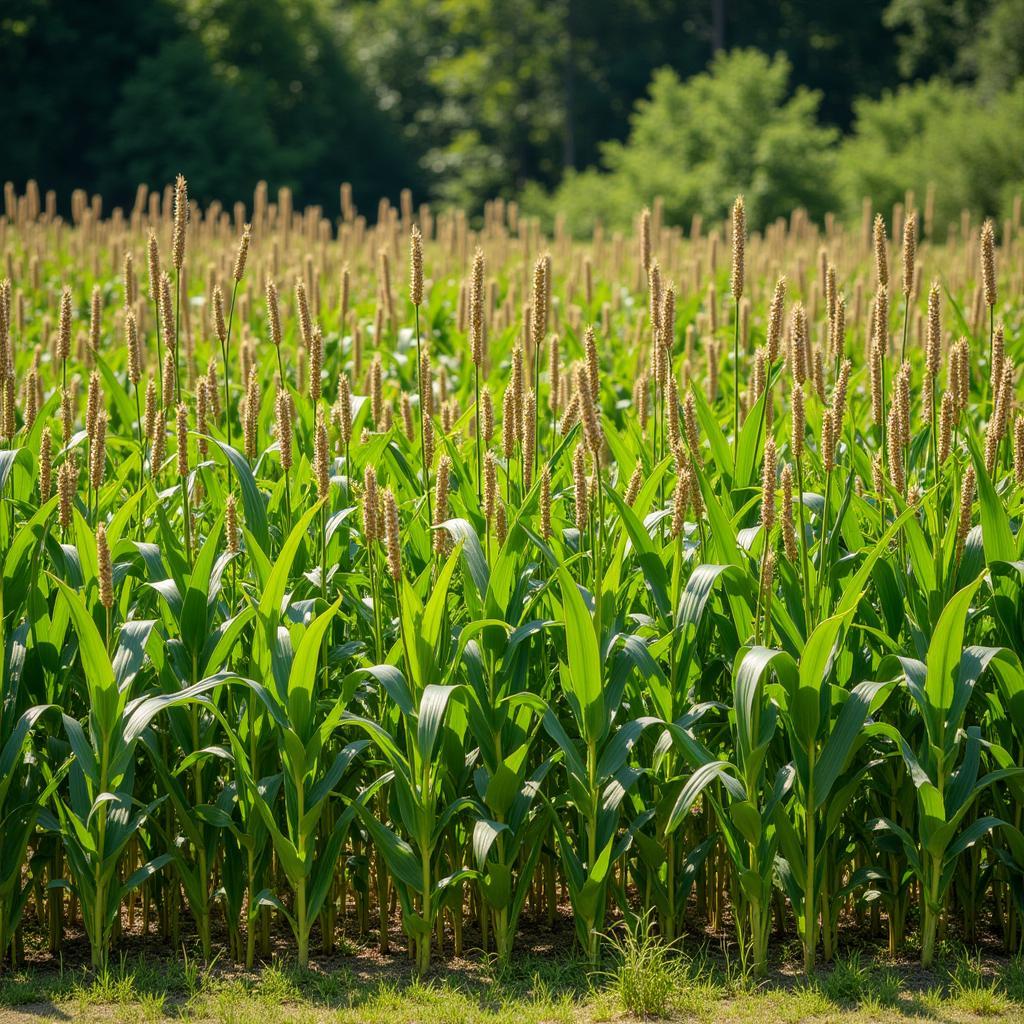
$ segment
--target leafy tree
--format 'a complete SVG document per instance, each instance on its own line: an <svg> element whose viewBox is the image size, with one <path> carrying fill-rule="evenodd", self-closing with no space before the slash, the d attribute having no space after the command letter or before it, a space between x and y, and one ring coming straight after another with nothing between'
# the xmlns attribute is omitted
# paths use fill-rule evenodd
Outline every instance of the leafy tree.
<svg viewBox="0 0 1024 1024"><path fill-rule="evenodd" d="M881 209L903 200L907 188L914 189L921 203L929 183L935 186L935 230L941 230L966 207L980 214L1009 213L1012 195L1024 186L1024 150L1019 142L1024 135L1024 80L1010 92L988 99L975 89L938 80L903 87L876 101L862 100L856 105L857 119L852 136L842 145L837 166L837 183L850 213L858 209L863 195L870 195Z"/></svg>
<svg viewBox="0 0 1024 1024"><path fill-rule="evenodd" d="M639 206L661 195L669 222L688 223L695 213L713 217L724 215L738 192L745 192L751 224L761 225L799 205L818 218L834 204L831 183L834 161L832 148L837 132L816 122L819 95L800 88L788 96L790 66L781 54L772 59L754 50L719 54L708 71L684 82L668 68L657 71L652 81L649 98L639 103L631 119L631 132L627 143L609 143L604 149L605 175L593 171L570 177L554 196L553 206L566 211L572 228L586 231L597 217L610 224L625 224Z"/></svg>

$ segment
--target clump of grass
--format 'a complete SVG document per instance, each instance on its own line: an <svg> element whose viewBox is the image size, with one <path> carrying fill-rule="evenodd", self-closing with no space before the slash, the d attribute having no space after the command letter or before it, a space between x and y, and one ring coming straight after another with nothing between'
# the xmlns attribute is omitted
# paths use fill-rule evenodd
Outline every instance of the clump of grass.
<svg viewBox="0 0 1024 1024"><path fill-rule="evenodd" d="M631 1013L644 1019L659 1018L667 1015L684 978L684 970L674 947L662 941L654 929L651 916L646 914L636 920L635 924L610 937L611 952L617 966L609 973L613 988L623 1007Z"/></svg>

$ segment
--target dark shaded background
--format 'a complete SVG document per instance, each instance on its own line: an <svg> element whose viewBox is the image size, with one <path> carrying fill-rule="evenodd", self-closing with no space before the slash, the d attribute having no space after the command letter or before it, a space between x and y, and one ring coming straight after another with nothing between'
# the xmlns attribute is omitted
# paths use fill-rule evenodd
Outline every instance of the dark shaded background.
<svg viewBox="0 0 1024 1024"><path fill-rule="evenodd" d="M198 199L249 200L257 179L294 188L297 203L319 203L336 214L339 181L349 180L363 209L409 185L418 200L457 201L477 211L488 195L515 195L530 181L549 191L568 170L600 164L604 141L627 138L633 106L647 91L655 69L670 66L683 80L703 70L716 50L750 47L789 58L789 88L820 90L817 120L846 134L852 128L857 97L877 98L904 82L938 75L991 95L1011 89L1020 81L1024 50L1024 0L372 0L4 0L0 5L0 90L7 129L0 176L21 186L30 176L57 192L63 207L73 187L102 192L108 205L130 203L137 182L162 185L183 169Z"/></svg>

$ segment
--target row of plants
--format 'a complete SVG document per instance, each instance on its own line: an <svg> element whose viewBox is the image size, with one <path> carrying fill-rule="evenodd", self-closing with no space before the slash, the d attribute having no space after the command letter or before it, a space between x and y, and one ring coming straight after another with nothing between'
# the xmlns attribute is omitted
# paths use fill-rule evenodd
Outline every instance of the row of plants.
<svg viewBox="0 0 1024 1024"><path fill-rule="evenodd" d="M386 949L396 913L420 973L446 940L512 955L520 928L555 919L568 899L579 944L595 962L611 919L649 915L666 943L700 928L732 932L744 962L762 975L780 933L799 936L805 972L834 957L846 929L862 929L932 961L942 933L1021 948L1024 907L1024 530L1024 431L1014 361L1021 349L1020 225L999 241L988 222L940 245L918 242L918 216L819 229L799 215L748 238L742 197L727 223L682 233L644 210L631 237L547 238L511 204L492 203L479 231L461 213L383 204L372 226L345 204L338 223L258 190L252 210L191 207L183 179L102 220L98 201L77 193L69 224L47 213L30 189L1 227L7 277L0 284L0 548L3 552L0 735L0 949L16 960L30 929L56 951L81 928L98 969L126 931L158 932L176 946L189 928L206 958L221 941L239 962L269 954L272 930L289 928L302 967L315 940L329 954L347 918Z"/></svg>

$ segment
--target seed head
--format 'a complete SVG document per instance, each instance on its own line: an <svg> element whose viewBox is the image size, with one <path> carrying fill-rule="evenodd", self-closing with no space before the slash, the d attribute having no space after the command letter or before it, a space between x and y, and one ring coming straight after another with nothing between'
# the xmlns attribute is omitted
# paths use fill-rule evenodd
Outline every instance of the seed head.
<svg viewBox="0 0 1024 1024"><path fill-rule="evenodd" d="M961 488L956 541L956 562L960 561L971 525L972 509L975 494L976 478L973 463L967 467Z"/></svg>
<svg viewBox="0 0 1024 1024"><path fill-rule="evenodd" d="M444 454L439 460L435 485L434 522L435 529L433 540L434 551L438 554L442 555L446 553L449 543L448 533L440 526L449 518L448 501L449 497L450 475L453 465L452 461L448 455Z"/></svg>
<svg viewBox="0 0 1024 1024"><path fill-rule="evenodd" d="M323 348L323 341L322 332L319 324L314 324L312 328L310 342L309 383L309 394L311 401L315 403L319 402L322 392Z"/></svg>
<svg viewBox="0 0 1024 1024"><path fill-rule="evenodd" d="M889 279L888 274L886 230L884 220L880 213L875 216L873 228L873 233L876 279L876 283L879 288L887 288Z"/></svg>
<svg viewBox="0 0 1024 1024"><path fill-rule="evenodd" d="M585 440L588 448L593 456L596 465L600 465L603 448L604 439L596 404L589 388L587 376L581 365L577 363L575 375L576 392L580 397L580 408Z"/></svg>
<svg viewBox="0 0 1024 1024"><path fill-rule="evenodd" d="M100 603L108 611L112 608L114 599L111 555L107 539L105 526L102 522L97 526L96 537L99 593Z"/></svg>
<svg viewBox="0 0 1024 1024"><path fill-rule="evenodd" d="M982 228L980 249L981 271L986 306L994 307L996 300L996 275L994 226L992 220L986 220Z"/></svg>
<svg viewBox="0 0 1024 1024"><path fill-rule="evenodd" d="M476 367L481 368L483 361L484 339L484 297L485 287L484 283L485 265L483 251L478 247L474 254L471 279L469 320L471 352L472 360Z"/></svg>
<svg viewBox="0 0 1024 1024"><path fill-rule="evenodd" d="M251 225L247 223L244 225L242 234L236 254L233 269L233 278L236 283L241 282L244 274L247 259L251 236Z"/></svg>
<svg viewBox="0 0 1024 1024"><path fill-rule="evenodd" d="M905 220L903 230L902 271L902 290L905 298L910 298L914 288L914 274L917 241L916 228L916 213L912 212Z"/></svg>
<svg viewBox="0 0 1024 1024"><path fill-rule="evenodd" d="M177 468L179 477L187 477L189 472L188 455L188 433L187 406L183 403L179 403L176 412L176 438Z"/></svg>
<svg viewBox="0 0 1024 1024"><path fill-rule="evenodd" d="M278 296L276 284L268 277L265 288L267 317L272 343L277 347L281 346L282 336Z"/></svg>
<svg viewBox="0 0 1024 1024"><path fill-rule="evenodd" d="M410 239L410 299L413 305L417 307L421 305L423 300L423 263L422 240L420 229L414 225L411 230Z"/></svg>
<svg viewBox="0 0 1024 1024"><path fill-rule="evenodd" d="M70 357L72 322L72 294L69 286L65 286L62 290L59 315L57 346L57 358L65 362Z"/></svg>
<svg viewBox="0 0 1024 1024"><path fill-rule="evenodd" d="M735 198L732 210L732 255L731 278L731 292L734 298L738 301L743 294L745 262L744 255L746 230L744 197L740 195Z"/></svg>
<svg viewBox="0 0 1024 1024"><path fill-rule="evenodd" d="M702 460L695 402L692 391L688 391L684 406L684 428L690 456L698 465L702 465Z"/></svg>
<svg viewBox="0 0 1024 1024"><path fill-rule="evenodd" d="M77 460L74 452L70 452L65 458L58 471L59 521L63 530L67 531L71 524L74 499L77 490L78 472Z"/></svg>
<svg viewBox="0 0 1024 1024"><path fill-rule="evenodd" d="M42 504L49 500L52 488L52 435L50 427L46 426L43 430L40 441L39 472L40 503Z"/></svg>
<svg viewBox="0 0 1024 1024"><path fill-rule="evenodd" d="M493 452L489 450L485 453L484 466L484 505L485 517L488 523L492 522L494 518L497 496L497 463Z"/></svg>
<svg viewBox="0 0 1024 1024"><path fill-rule="evenodd" d="M945 463L951 451L952 429L955 414L953 393L947 390L942 396L940 410L940 420L938 458L940 466Z"/></svg>
<svg viewBox="0 0 1024 1024"><path fill-rule="evenodd" d="M802 458L804 447L804 440L806 428L805 409L805 401L802 386L793 386L791 397L792 430L791 435L790 448L794 458L798 461Z"/></svg>
<svg viewBox="0 0 1024 1024"><path fill-rule="evenodd" d="M548 407L554 417L558 415L560 382L560 364L559 341L558 335L552 335L549 343L548 394Z"/></svg>
<svg viewBox="0 0 1024 1024"><path fill-rule="evenodd" d="M1003 323L999 322L995 327L992 335L990 377L990 386L993 396L997 395L1003 378L1005 355L1005 336Z"/></svg>
<svg viewBox="0 0 1024 1024"><path fill-rule="evenodd" d="M494 411L492 394L488 386L481 391L480 426L480 433L485 444L489 445L493 439L494 423Z"/></svg>
<svg viewBox="0 0 1024 1024"><path fill-rule="evenodd" d="M180 173L176 180L174 200L174 218L172 242L172 258L175 269L180 272L184 261L186 228L188 213L187 187L185 178Z"/></svg>
<svg viewBox="0 0 1024 1024"><path fill-rule="evenodd" d="M382 366L382 360L379 352L374 355L370 370L370 382L371 412L376 430L380 431L383 426Z"/></svg>
<svg viewBox="0 0 1024 1024"><path fill-rule="evenodd" d="M308 349L312 341L312 324L305 284L302 278L297 277L294 290L302 344Z"/></svg>
<svg viewBox="0 0 1024 1024"><path fill-rule="evenodd" d="M673 494L673 502L671 526L671 536L678 539L684 531L686 511L689 503L688 474L684 471L678 473Z"/></svg>
<svg viewBox="0 0 1024 1024"><path fill-rule="evenodd" d="M384 519L384 537L386 548L389 571L393 580L397 583L402 577L400 525L398 507L394 495L390 489L385 489L383 493Z"/></svg>
<svg viewBox="0 0 1024 1024"><path fill-rule="evenodd" d="M352 434L352 409L350 380L347 373L339 374L336 406L338 413L338 422L342 442L346 445L350 443Z"/></svg>
<svg viewBox="0 0 1024 1024"><path fill-rule="evenodd" d="M648 208L643 209L640 220L639 241L639 251L641 267L646 277L650 267L652 255L651 232L651 214Z"/></svg>
<svg viewBox="0 0 1024 1024"><path fill-rule="evenodd" d="M535 348L539 352L542 348L548 316L547 311L547 300L548 290L546 280L546 273L547 263L545 257L541 255L535 263L533 278L533 288L531 302L531 315L532 319L531 332Z"/></svg>
<svg viewBox="0 0 1024 1024"><path fill-rule="evenodd" d="M149 293L150 298L154 303L158 303L160 298L161 264L159 252L159 247L155 233L151 230L148 237L147 248L147 258Z"/></svg>
<svg viewBox="0 0 1024 1024"><path fill-rule="evenodd" d="M774 363L778 358L780 350L784 324L784 314L786 287L786 280L784 276L779 278L776 284L769 310L766 341L767 345L769 362Z"/></svg>

